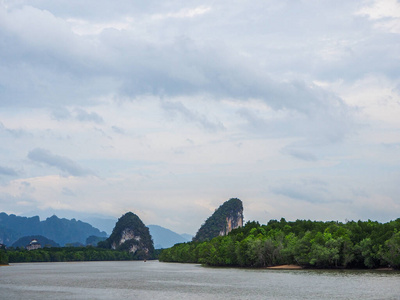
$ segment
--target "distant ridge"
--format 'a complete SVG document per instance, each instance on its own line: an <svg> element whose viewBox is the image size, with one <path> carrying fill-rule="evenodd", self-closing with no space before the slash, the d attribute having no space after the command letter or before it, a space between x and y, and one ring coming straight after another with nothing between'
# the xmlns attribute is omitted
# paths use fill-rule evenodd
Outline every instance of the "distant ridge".
<svg viewBox="0 0 400 300"><path fill-rule="evenodd" d="M154 242L154 246L156 249L167 248L171 247L176 244L190 241L190 239L187 239L181 235L178 234L166 228L162 227L158 225L148 225L149 230Z"/></svg>
<svg viewBox="0 0 400 300"><path fill-rule="evenodd" d="M185 233L179 235L183 236L182 237L188 241L191 241L193 237L193 235Z"/></svg>
<svg viewBox="0 0 400 300"><path fill-rule="evenodd" d="M0 243L10 246L21 237L35 235L41 235L56 242L62 246L68 243L77 243L85 244L88 237L94 235L94 236L105 237L107 236L106 232L102 232L98 229L87 223L74 219L61 219L54 215L41 222L39 216L31 217L21 217L12 214L8 215L3 212L0 215Z"/></svg>

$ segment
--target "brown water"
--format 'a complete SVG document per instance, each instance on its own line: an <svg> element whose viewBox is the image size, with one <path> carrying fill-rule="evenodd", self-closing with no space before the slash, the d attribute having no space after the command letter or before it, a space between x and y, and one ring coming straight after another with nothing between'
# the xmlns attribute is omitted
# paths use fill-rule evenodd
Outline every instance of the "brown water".
<svg viewBox="0 0 400 300"><path fill-rule="evenodd" d="M150 299L154 300L161 299L400 299L400 272L382 271L356 271L278 270L262 270L223 268L209 268L194 264L161 263L157 261L137 262L85 262L63 263L37 263L15 264L0 268L0 299Z"/></svg>

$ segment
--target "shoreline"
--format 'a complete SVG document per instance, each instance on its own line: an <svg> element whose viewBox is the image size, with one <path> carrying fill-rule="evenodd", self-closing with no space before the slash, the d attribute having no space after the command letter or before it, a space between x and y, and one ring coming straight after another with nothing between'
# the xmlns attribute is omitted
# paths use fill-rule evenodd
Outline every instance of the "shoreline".
<svg viewBox="0 0 400 300"><path fill-rule="evenodd" d="M277 265L279 266L266 267L266 269L270 269L285 270L297 270L304 269L303 267L296 265Z"/></svg>
<svg viewBox="0 0 400 300"><path fill-rule="evenodd" d="M265 267L265 269L276 270L361 270L362 269L358 269L348 269L340 268L326 269L310 268L306 268L296 265L276 265L278 266ZM397 271L396 269L389 267L382 267L384 268L367 269L363 269L362 270L376 271Z"/></svg>

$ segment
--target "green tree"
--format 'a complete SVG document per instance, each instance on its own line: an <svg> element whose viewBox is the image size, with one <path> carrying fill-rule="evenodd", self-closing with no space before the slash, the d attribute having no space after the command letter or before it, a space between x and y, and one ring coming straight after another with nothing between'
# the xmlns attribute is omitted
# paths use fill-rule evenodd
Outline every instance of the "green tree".
<svg viewBox="0 0 400 300"><path fill-rule="evenodd" d="M0 265L8 265L8 256L5 250L1 249L0 250Z"/></svg>
<svg viewBox="0 0 400 300"><path fill-rule="evenodd" d="M382 257L388 264L390 266L394 268L400 269L400 231L395 233L394 233L392 237L385 242L384 248L382 252Z"/></svg>
<svg viewBox="0 0 400 300"><path fill-rule="evenodd" d="M373 268L377 266L378 265L377 260L377 254L375 250L374 249L374 245L371 239L372 238L366 238L362 240L357 248L358 248L360 253L363 260L364 266L368 268Z"/></svg>

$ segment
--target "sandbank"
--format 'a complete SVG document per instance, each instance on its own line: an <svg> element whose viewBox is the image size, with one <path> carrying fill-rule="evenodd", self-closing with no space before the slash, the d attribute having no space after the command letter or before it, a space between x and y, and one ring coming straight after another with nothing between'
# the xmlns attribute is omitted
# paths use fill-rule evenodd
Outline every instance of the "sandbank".
<svg viewBox="0 0 400 300"><path fill-rule="evenodd" d="M304 269L300 266L296 265L279 265L277 266L267 267L267 269L274 269L287 270L291 270Z"/></svg>

